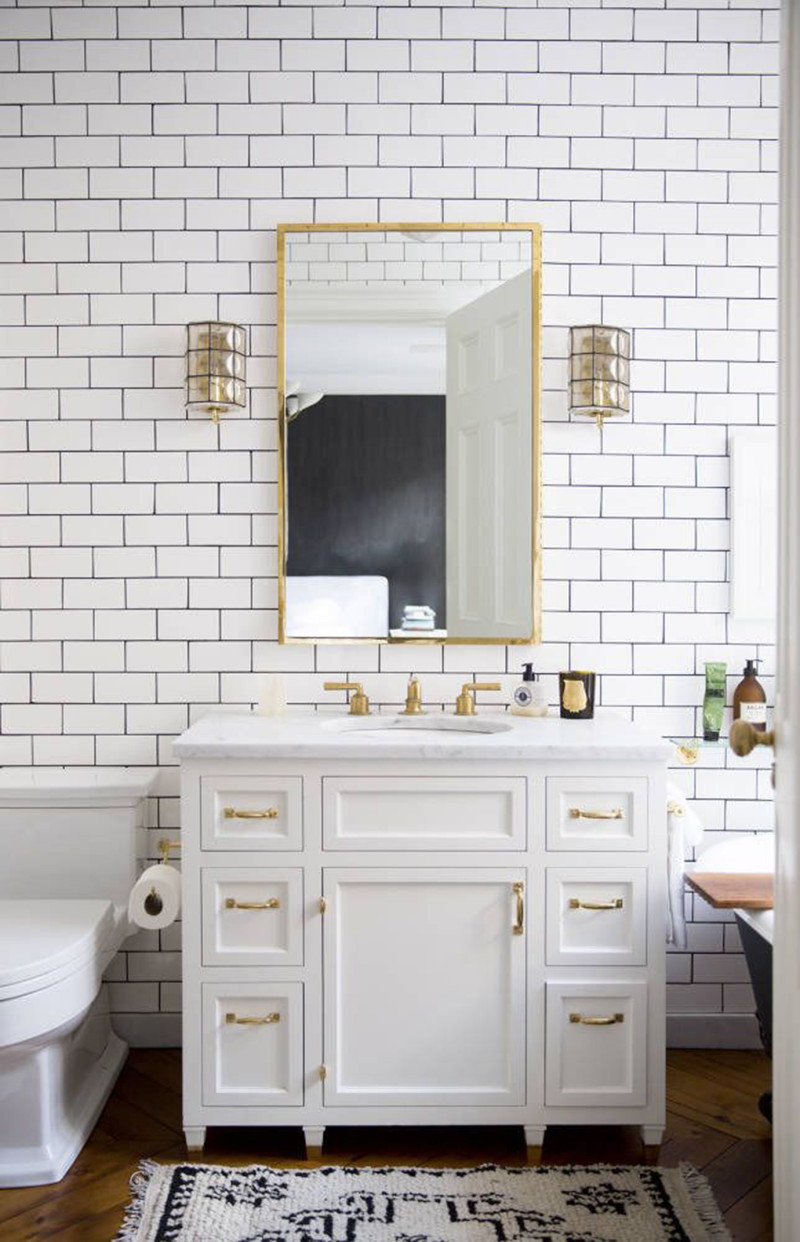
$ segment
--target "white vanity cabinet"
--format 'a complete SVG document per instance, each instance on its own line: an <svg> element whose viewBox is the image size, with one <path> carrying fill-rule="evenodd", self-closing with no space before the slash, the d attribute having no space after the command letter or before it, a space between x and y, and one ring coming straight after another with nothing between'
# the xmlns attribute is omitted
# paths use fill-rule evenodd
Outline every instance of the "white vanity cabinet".
<svg viewBox="0 0 800 1242"><path fill-rule="evenodd" d="M219 714L201 720L175 743L181 760L184 996L184 1125L189 1148L202 1148L207 1125L302 1125L310 1148L321 1146L325 1125L520 1124L530 1147L540 1145L547 1124L638 1124L647 1144L659 1143L664 1123L666 745L611 717L582 723L502 717L506 732L462 735L420 727L358 730L350 721L325 715L276 718Z"/></svg>

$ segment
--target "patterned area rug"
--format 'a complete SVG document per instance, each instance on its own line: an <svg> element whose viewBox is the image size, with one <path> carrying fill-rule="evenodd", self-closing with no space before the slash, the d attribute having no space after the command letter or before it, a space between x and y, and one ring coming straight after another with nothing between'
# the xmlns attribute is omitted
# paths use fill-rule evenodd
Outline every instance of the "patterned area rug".
<svg viewBox="0 0 800 1242"><path fill-rule="evenodd" d="M229 1168L193 1165L161 1166L147 1161L132 1180L135 1197L116 1242L718 1242L731 1240L706 1180L689 1164L677 1169L631 1166L595 1166L450 1169L329 1167L312 1169Z"/></svg>

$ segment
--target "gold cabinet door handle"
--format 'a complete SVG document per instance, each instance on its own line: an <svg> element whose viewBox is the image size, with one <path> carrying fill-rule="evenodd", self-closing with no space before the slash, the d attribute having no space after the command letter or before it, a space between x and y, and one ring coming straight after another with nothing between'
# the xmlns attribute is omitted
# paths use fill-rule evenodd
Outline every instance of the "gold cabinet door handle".
<svg viewBox="0 0 800 1242"><path fill-rule="evenodd" d="M524 884L521 882L516 882L511 886L516 899L516 906L515 921L512 927L512 934L521 936L524 932Z"/></svg>
<svg viewBox="0 0 800 1242"><path fill-rule="evenodd" d="M268 910L280 908L280 900L277 898L271 898L265 901L257 902L243 902L229 896L225 901L225 908L231 910L235 909L242 910Z"/></svg>
<svg viewBox="0 0 800 1242"><path fill-rule="evenodd" d="M225 807L223 811L223 815L225 819L266 820L273 820L279 817L279 809L274 807L260 810L248 810L231 807Z"/></svg>
<svg viewBox="0 0 800 1242"><path fill-rule="evenodd" d="M274 1012L261 1016L238 1016L237 1014L228 1012L225 1016L226 1025L270 1025L280 1022L280 1013Z"/></svg>
<svg viewBox="0 0 800 1242"><path fill-rule="evenodd" d="M616 820L620 820L624 818L624 814L622 808L617 808L609 810L586 810L576 807L569 808L569 817L573 819Z"/></svg>
<svg viewBox="0 0 800 1242"><path fill-rule="evenodd" d="M569 1013L569 1022L572 1024L580 1024L592 1026L605 1026L612 1025L624 1022L624 1013L617 1013L607 1016L585 1016L579 1013Z"/></svg>
<svg viewBox="0 0 800 1242"><path fill-rule="evenodd" d="M577 910L591 910L598 911L623 909L623 898L615 898L605 902L588 902L574 897L569 899L568 905L570 909Z"/></svg>

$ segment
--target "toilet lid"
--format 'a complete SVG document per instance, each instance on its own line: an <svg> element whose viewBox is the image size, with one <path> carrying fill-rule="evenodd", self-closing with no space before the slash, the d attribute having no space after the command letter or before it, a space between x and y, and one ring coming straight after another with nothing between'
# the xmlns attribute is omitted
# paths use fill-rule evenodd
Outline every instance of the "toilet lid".
<svg viewBox="0 0 800 1242"><path fill-rule="evenodd" d="M108 901L76 899L1 899L0 904L0 989L9 985L22 983L70 966L78 967L100 950L108 940L114 926L113 904Z"/></svg>

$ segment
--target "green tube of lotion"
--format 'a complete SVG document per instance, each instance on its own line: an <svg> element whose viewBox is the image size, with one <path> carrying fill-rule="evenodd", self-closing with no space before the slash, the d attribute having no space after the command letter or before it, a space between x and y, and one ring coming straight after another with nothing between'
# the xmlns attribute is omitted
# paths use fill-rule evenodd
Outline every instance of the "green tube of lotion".
<svg viewBox="0 0 800 1242"><path fill-rule="evenodd" d="M705 694L703 704L703 735L705 741L714 741L718 740L722 725L725 705L726 664L721 662L711 662L705 664Z"/></svg>

